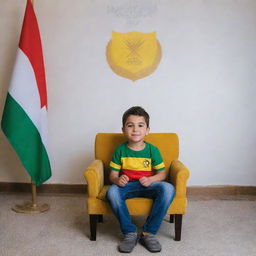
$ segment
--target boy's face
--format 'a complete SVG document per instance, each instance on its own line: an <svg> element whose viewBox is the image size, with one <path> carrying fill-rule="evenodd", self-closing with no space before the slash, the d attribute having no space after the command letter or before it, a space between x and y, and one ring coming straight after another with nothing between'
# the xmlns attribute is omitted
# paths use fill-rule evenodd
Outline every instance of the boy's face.
<svg viewBox="0 0 256 256"><path fill-rule="evenodd" d="M146 124L145 119L143 116L130 115L127 119L124 127L122 128L123 132L129 141L130 142L134 142L134 143L143 141L145 136L149 133L149 129Z"/></svg>

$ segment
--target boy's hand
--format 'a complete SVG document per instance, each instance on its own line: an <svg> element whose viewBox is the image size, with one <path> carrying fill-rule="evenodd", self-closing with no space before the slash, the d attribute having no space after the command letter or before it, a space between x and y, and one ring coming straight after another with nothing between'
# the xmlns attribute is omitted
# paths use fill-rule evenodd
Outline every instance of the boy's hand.
<svg viewBox="0 0 256 256"><path fill-rule="evenodd" d="M123 174L123 175L120 176L118 180L117 185L122 186L122 187L126 185L129 181L129 177L128 176Z"/></svg>
<svg viewBox="0 0 256 256"><path fill-rule="evenodd" d="M146 187L150 186L153 182L150 178L151 177L143 177L139 179L139 180L141 184L142 185Z"/></svg>

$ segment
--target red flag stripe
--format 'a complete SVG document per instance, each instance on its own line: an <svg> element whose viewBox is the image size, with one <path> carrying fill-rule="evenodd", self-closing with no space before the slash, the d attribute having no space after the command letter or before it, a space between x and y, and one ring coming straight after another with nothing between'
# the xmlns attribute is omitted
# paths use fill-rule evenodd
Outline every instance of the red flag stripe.
<svg viewBox="0 0 256 256"><path fill-rule="evenodd" d="M41 108L45 106L47 107L47 98L46 83L43 57L41 41L39 29L36 17L34 11L33 6L30 0L27 0L27 4L25 12L24 18L21 35L19 45L20 49L24 52L30 61L34 71L37 83L39 94L40 96Z"/></svg>

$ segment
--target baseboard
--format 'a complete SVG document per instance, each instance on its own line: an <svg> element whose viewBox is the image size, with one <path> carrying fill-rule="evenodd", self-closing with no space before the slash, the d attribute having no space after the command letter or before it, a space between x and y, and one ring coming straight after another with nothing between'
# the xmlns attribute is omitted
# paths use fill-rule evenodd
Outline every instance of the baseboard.
<svg viewBox="0 0 256 256"><path fill-rule="evenodd" d="M187 196L203 196L210 197L227 196L248 195L252 195L256 196L256 186L246 186L224 185L218 186L191 186L187 187ZM85 194L87 190L87 184L44 184L36 188L38 193L50 193L71 194ZM12 193L13 192L22 192L31 193L31 183L20 183L4 182L0 182L0 192Z"/></svg>
<svg viewBox="0 0 256 256"><path fill-rule="evenodd" d="M256 186L246 186L228 185L218 185L213 186L191 186L187 188L187 194L191 196L208 196L212 197L221 196L228 196L247 195L256 195Z"/></svg>
<svg viewBox="0 0 256 256"><path fill-rule="evenodd" d="M83 184L44 184L42 185L37 187L37 193L52 193L71 194L85 194L87 190L87 185ZM4 182L0 182L0 192L12 193L15 192L15 193L20 192L30 193L31 191L31 183L16 183Z"/></svg>

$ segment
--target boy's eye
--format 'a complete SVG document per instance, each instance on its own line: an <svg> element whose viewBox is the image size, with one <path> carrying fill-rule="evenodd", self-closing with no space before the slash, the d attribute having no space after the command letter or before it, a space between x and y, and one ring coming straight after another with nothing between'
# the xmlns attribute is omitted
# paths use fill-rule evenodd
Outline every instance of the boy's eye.
<svg viewBox="0 0 256 256"><path fill-rule="evenodd" d="M132 124L128 124L127 127L132 127Z"/></svg>

